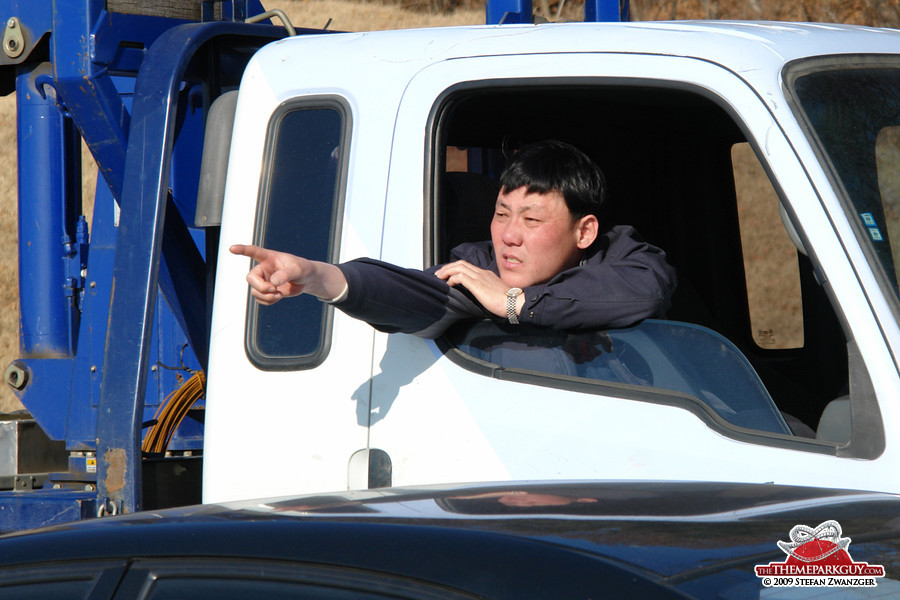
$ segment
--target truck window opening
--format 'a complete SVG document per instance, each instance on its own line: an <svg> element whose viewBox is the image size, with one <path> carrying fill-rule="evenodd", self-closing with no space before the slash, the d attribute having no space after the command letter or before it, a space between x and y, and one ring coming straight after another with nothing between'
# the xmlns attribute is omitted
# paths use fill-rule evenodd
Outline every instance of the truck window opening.
<svg viewBox="0 0 900 600"><path fill-rule="evenodd" d="M567 141L589 153L605 172L610 188L605 212L599 216L605 228L613 224L633 224L647 241L664 249L679 274L679 285L665 319L701 327L724 338L749 364L780 413L773 422L788 418L795 435L812 438L822 412L830 401L846 394L848 380L847 339L823 289L816 280L813 265L789 239L778 211L779 198L736 117L720 104L699 91L609 84L552 85L465 90L445 102L434 134L444 151L435 157L436 193L433 257L442 262L456 243L485 238L496 191L489 184L503 166L504 153L510 145L552 137ZM470 332L454 332L452 342L463 351L498 366L540 371L539 360L515 360L484 350L484 338L474 341ZM553 373L652 387L651 379L632 372L623 379L591 368L591 361L552 369ZM716 397L708 388L693 392L721 417ZM748 428L766 432L766 426L752 425Z"/></svg>

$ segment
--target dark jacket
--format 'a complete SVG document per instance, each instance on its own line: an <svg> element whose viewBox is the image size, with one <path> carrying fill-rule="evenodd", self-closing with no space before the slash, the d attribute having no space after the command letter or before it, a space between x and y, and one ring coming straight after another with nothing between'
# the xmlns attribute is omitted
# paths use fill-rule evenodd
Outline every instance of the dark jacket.
<svg viewBox="0 0 900 600"><path fill-rule="evenodd" d="M631 226L616 226L599 237L579 266L563 271L545 283L525 288L525 304L519 316L520 322L565 331L569 330L625 327L646 318L661 316L676 285L675 271L667 262L663 251L643 241ZM496 318L481 307L464 288L450 286L433 274L440 266L425 270L407 269L373 259L359 259L338 265L348 281L348 296L336 306L349 315L367 322L380 331L409 333L428 338L439 337L451 324L464 319ZM451 251L453 260L465 260L478 267L498 272L492 244L488 241L462 244Z"/></svg>

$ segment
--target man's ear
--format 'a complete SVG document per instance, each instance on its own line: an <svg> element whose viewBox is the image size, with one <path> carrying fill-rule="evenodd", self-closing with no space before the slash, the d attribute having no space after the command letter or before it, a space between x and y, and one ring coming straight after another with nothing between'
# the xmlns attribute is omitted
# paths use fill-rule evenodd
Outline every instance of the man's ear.
<svg viewBox="0 0 900 600"><path fill-rule="evenodd" d="M599 221L595 215L589 214L579 219L576 223L576 231L577 237L576 244L579 249L584 250L591 246L599 234Z"/></svg>

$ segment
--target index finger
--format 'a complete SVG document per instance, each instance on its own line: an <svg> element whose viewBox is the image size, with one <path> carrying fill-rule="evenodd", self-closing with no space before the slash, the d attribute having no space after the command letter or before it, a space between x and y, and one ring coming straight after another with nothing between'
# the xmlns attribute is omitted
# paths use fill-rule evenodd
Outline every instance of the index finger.
<svg viewBox="0 0 900 600"><path fill-rule="evenodd" d="M266 254L267 250L258 246L252 245L235 244L235 245L230 246L229 251L236 255L245 256L257 261Z"/></svg>

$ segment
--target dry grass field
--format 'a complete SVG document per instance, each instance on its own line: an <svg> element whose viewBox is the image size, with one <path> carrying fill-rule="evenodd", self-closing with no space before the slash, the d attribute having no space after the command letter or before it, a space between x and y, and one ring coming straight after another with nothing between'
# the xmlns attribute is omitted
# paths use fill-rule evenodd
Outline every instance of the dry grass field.
<svg viewBox="0 0 900 600"><path fill-rule="evenodd" d="M5 369L7 364L16 357L18 349L18 322L17 253L16 138L15 105L14 96L0 98L0 152L3 156L2 163L7 166L0 170L0 255L3 259L0 263L0 308L0 368ZM4 382L0 391L0 411L7 411L19 406L18 401Z"/></svg>
<svg viewBox="0 0 900 600"><path fill-rule="evenodd" d="M806 20L894 26L900 25L900 0L800 0L793 2L778 0L631 0L633 20L685 19L692 18ZM327 24L331 30L357 31L483 23L484 6L475 0L411 0L352 2L345 0L281 0L263 2L268 8L282 8L296 26L322 27ZM0 173L0 253L5 258L0 263L0 308L0 365L3 369L18 353L17 275L16 162L15 103L11 96L0 99L0 151L4 167ZM579 0L534 0L535 13L550 20L579 20ZM0 386L0 413L22 408L5 384ZM90 190L94 175L88 158L85 162L85 189ZM777 286L770 276L769 284Z"/></svg>

